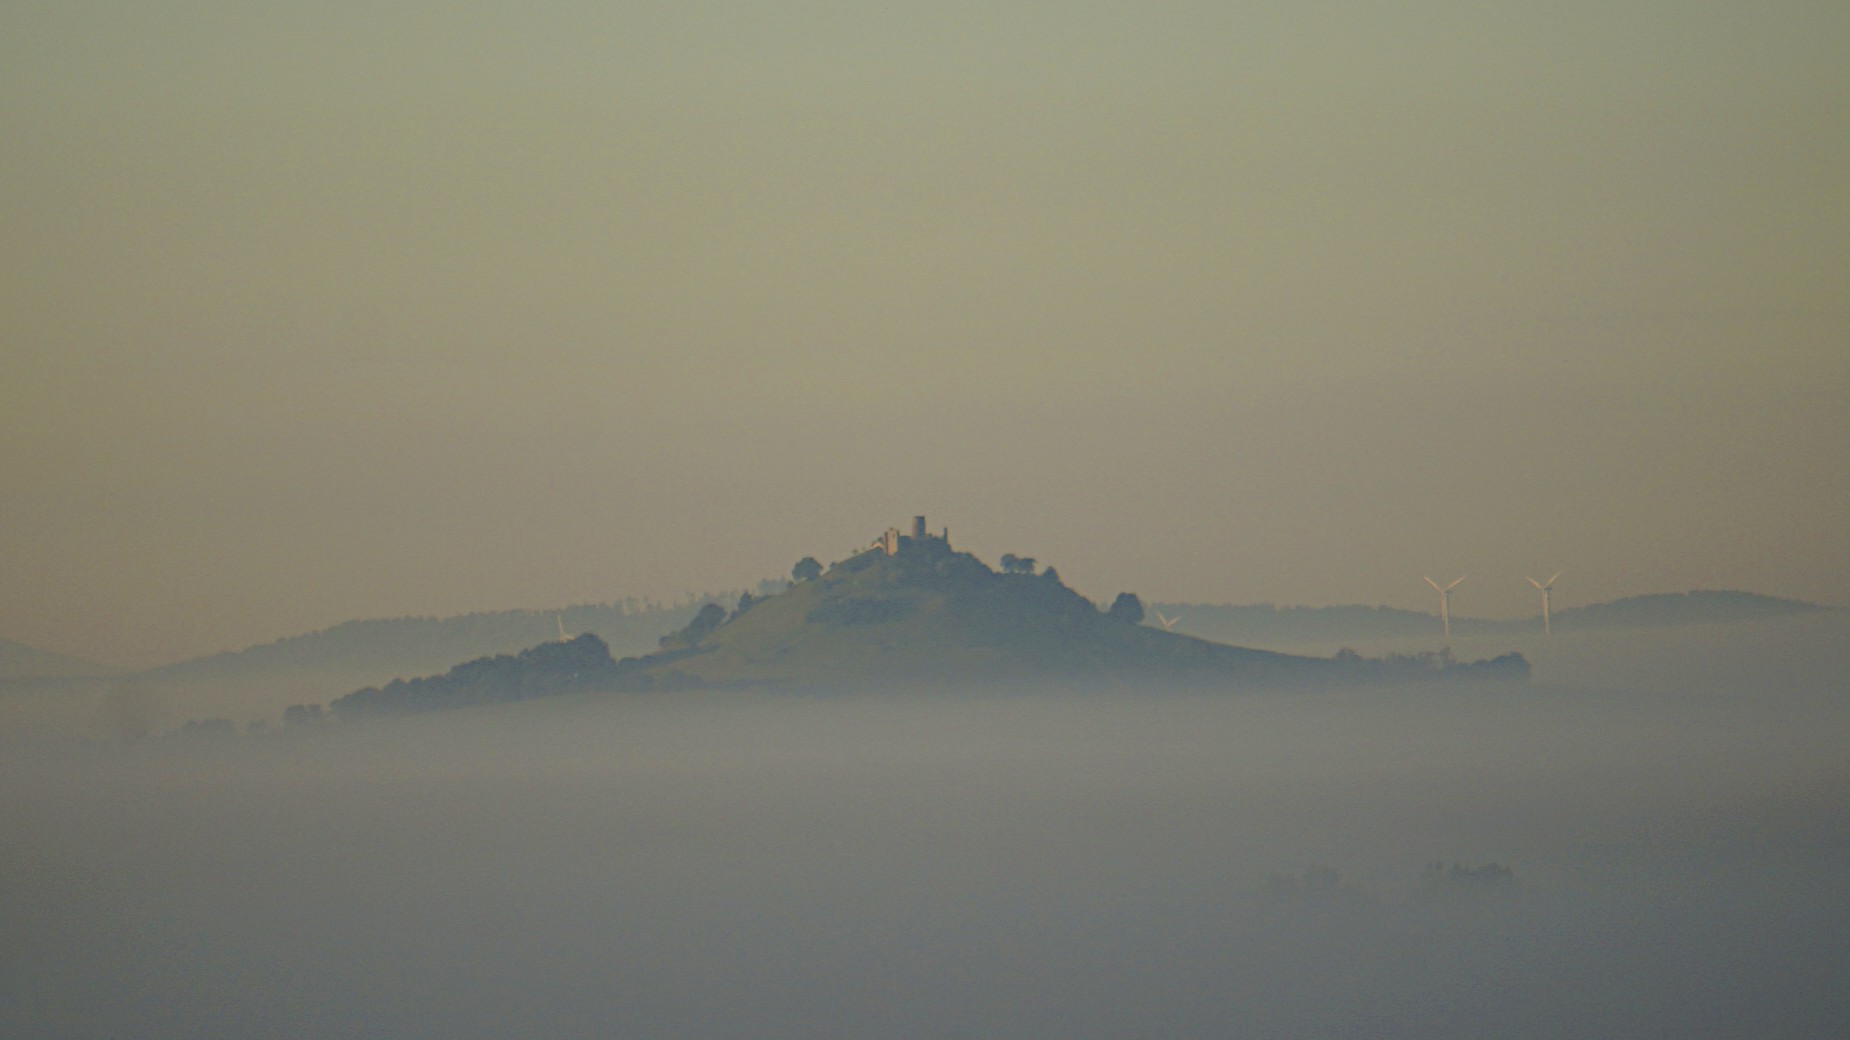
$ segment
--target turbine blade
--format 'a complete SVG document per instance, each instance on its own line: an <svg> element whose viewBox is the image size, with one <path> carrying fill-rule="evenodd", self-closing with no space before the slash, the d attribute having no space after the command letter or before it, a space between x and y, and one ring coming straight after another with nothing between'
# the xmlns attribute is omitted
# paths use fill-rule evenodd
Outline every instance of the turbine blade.
<svg viewBox="0 0 1850 1040"><path fill-rule="evenodd" d="M1547 587L1551 587L1554 582L1559 578L1562 572L1557 571L1547 582Z"/></svg>
<svg viewBox="0 0 1850 1040"><path fill-rule="evenodd" d="M1532 577L1525 576L1527 581L1538 590L1541 590L1547 587Z"/></svg>
<svg viewBox="0 0 1850 1040"><path fill-rule="evenodd" d="M1461 576L1445 587L1445 590L1449 591L1450 589L1454 588L1464 581L1468 575L1464 576Z"/></svg>
<svg viewBox="0 0 1850 1040"><path fill-rule="evenodd" d="M1429 577L1425 577L1424 581L1436 590L1443 591L1439 585L1434 580Z"/></svg>

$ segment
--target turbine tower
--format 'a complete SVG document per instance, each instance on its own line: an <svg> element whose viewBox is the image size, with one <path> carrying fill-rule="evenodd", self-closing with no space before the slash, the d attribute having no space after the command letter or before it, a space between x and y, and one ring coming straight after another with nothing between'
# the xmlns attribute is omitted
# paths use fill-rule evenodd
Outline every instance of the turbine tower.
<svg viewBox="0 0 1850 1040"><path fill-rule="evenodd" d="M1545 582L1539 582L1530 576L1526 578L1530 584L1542 593L1542 615L1544 623L1544 635L1550 634L1550 602L1552 586L1562 572L1557 572Z"/></svg>
<svg viewBox="0 0 1850 1040"><path fill-rule="evenodd" d="M1465 580L1466 576L1461 576L1449 584L1442 587L1428 576L1424 578L1427 584L1440 593L1442 627L1444 638L1449 641L1449 601L1452 590Z"/></svg>
<svg viewBox="0 0 1850 1040"><path fill-rule="evenodd" d="M557 612L555 617L558 630L558 642L565 643L569 641L563 626L562 617L562 612Z"/></svg>

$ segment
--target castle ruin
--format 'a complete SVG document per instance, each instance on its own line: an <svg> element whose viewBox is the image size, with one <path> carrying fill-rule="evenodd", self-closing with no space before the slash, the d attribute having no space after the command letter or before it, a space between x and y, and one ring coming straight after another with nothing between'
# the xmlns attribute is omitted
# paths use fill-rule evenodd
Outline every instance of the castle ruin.
<svg viewBox="0 0 1850 1040"><path fill-rule="evenodd" d="M897 527L890 527L881 535L872 542L870 548L879 549L889 556L897 554L905 542L922 544L933 537L928 531L924 514L913 517L912 529L909 536L902 533ZM948 549L948 526L939 537Z"/></svg>

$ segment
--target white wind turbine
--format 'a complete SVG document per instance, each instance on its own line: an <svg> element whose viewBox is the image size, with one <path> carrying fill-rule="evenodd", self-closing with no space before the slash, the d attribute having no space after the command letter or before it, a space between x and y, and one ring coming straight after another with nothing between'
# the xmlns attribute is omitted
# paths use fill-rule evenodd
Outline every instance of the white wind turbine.
<svg viewBox="0 0 1850 1040"><path fill-rule="evenodd" d="M1164 615L1160 610L1155 610L1155 615L1164 630L1169 632L1179 621L1181 617L1170 618Z"/></svg>
<svg viewBox="0 0 1850 1040"><path fill-rule="evenodd" d="M1550 634L1550 602L1552 586L1562 572L1557 572L1545 582L1539 582L1530 576L1526 578L1530 584L1542 593L1542 613L1545 635Z"/></svg>
<svg viewBox="0 0 1850 1040"><path fill-rule="evenodd" d="M1452 590L1465 580L1466 576L1461 576L1449 584L1442 587L1428 576L1424 578L1427 584L1440 593L1441 601L1441 615L1444 638L1449 640L1449 601Z"/></svg>
<svg viewBox="0 0 1850 1040"><path fill-rule="evenodd" d="M556 612L556 622L558 629L558 642L565 643L569 641L563 626L562 617L562 612Z"/></svg>

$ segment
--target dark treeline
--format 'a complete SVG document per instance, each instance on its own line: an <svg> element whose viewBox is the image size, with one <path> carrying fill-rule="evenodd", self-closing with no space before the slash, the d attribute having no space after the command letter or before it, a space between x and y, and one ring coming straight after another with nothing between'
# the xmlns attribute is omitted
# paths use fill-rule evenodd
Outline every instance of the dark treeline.
<svg viewBox="0 0 1850 1040"><path fill-rule="evenodd" d="M568 641L541 644L512 655L498 655L467 661L440 675L393 681L381 687L369 687L335 700L330 707L337 718L358 718L363 716L466 707L511 702L591 690L646 690L664 686L663 679L642 673L644 662L640 657L613 659L608 644L594 634L586 633ZM311 721L320 713L299 705L285 713L285 723Z"/></svg>

